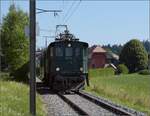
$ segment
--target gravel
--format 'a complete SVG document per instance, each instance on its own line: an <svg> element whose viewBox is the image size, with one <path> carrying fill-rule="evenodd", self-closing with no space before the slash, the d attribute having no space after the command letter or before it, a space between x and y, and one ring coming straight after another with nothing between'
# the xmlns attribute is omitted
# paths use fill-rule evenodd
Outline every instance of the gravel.
<svg viewBox="0 0 150 116"><path fill-rule="evenodd" d="M37 91L41 96L46 109L47 115L48 116L78 116L78 113L77 113L65 102L56 94L49 91L51 90L47 87L44 87L42 83L38 82L37 85Z"/></svg>
<svg viewBox="0 0 150 116"><path fill-rule="evenodd" d="M54 95L50 94L46 94L48 95L42 95L42 97L46 106L48 113L47 111L48 116L70 116L68 115L73 116L71 115L76 116L77 116L77 114L71 107L70 109L70 105L69 107L67 103L66 103L56 95L52 94Z"/></svg>

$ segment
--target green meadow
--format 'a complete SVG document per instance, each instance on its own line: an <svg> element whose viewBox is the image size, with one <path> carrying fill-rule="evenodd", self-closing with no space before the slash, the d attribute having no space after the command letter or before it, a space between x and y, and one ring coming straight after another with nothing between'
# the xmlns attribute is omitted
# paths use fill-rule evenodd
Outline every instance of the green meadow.
<svg viewBox="0 0 150 116"><path fill-rule="evenodd" d="M1 116L29 116L29 86L25 84L16 82L15 81L11 81L9 75L5 73L1 73L0 76L0 112ZM44 116L46 115L44 109L44 105L43 107L42 101L39 95L37 94L36 107L37 105L37 116Z"/></svg>
<svg viewBox="0 0 150 116"><path fill-rule="evenodd" d="M86 89L85 90L94 94L98 96L100 96L110 100L116 103L135 109L139 111L141 111L149 115L150 115L150 75L140 75L136 73L132 74L130 74L114 75L114 73L113 69L109 68L105 68L107 69L92 69L89 71L90 87L86 87Z"/></svg>

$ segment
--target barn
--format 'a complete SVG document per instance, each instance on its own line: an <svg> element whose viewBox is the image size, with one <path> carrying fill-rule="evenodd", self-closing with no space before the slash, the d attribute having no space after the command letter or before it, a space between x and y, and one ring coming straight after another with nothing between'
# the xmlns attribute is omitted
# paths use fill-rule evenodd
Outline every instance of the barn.
<svg viewBox="0 0 150 116"><path fill-rule="evenodd" d="M107 63L106 49L105 51L101 46L97 45L98 46L93 46L89 48L89 68L104 68L106 63Z"/></svg>

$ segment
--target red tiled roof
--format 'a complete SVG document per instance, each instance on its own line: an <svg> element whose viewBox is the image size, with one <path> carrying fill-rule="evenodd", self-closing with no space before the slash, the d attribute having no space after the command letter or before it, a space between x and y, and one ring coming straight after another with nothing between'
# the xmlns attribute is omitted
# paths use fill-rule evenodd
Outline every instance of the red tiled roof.
<svg viewBox="0 0 150 116"><path fill-rule="evenodd" d="M102 47L98 46L94 48L92 52L95 53L106 53L106 49L105 51Z"/></svg>

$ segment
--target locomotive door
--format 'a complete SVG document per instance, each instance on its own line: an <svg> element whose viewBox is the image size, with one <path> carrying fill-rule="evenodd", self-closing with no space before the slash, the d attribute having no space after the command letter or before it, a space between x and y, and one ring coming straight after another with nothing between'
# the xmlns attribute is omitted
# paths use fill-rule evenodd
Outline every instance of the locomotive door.
<svg viewBox="0 0 150 116"><path fill-rule="evenodd" d="M82 48L80 46L76 45L74 51L75 52L74 55L74 70L75 72L79 72L81 67L82 67Z"/></svg>

